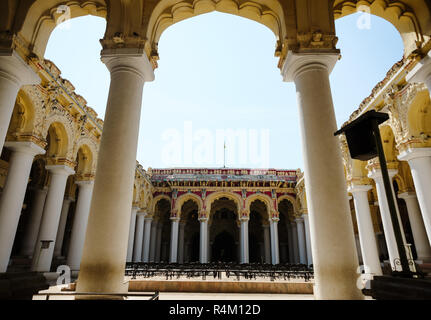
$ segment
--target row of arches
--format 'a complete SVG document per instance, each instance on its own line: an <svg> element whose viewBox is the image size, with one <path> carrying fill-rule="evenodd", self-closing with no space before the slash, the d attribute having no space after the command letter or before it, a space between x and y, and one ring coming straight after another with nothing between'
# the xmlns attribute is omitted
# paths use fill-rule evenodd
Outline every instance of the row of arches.
<svg viewBox="0 0 431 320"><path fill-rule="evenodd" d="M218 196L214 197L210 207L207 223L208 237L207 262L241 262L241 222L238 217L238 207L233 197L228 198L221 191ZM177 218L180 226L178 245L178 263L201 261L200 253L201 247L201 224L202 218L199 214L199 201L193 195L181 201L180 212ZM260 197L254 197L250 200L247 228L249 263L271 263L271 254L269 229L270 221L268 214L268 204ZM152 240L149 261L160 262L170 262L170 250L172 243L172 212L170 199L165 197L155 197L154 213L146 217L153 220L151 232L153 236ZM293 248L298 242L293 243L290 224L294 224L295 216L294 204L286 198L279 199L279 208L277 212L277 224L280 253L278 263L298 263Z"/></svg>
<svg viewBox="0 0 431 320"><path fill-rule="evenodd" d="M310 41L322 41L331 43L326 45L335 46L335 32L333 20L359 11L366 11L389 21L399 32L403 39L406 57L424 47L428 41L431 28L430 9L428 1L404 0L400 1L374 0L361 1L331 0L320 1L319 4L300 1L258 0L247 1L237 0L185 0L181 1L163 0L159 1L139 0L130 2L125 0L115 1L101 0L81 1L47 1L37 0L21 2L17 5L11 0L2 2L0 9L1 15L0 31L19 35L29 50L43 57L50 34L57 25L69 19L86 15L92 15L106 18L108 22L104 42L107 46L128 42L137 44L144 41L147 54L156 63L158 58L157 45L161 35L168 27L179 21L208 12L217 11L238 15L261 23L274 32L277 40L276 56L284 56L288 50L297 46L310 45ZM310 12L303 16L301 12ZM123 19L127 15L127 20Z"/></svg>

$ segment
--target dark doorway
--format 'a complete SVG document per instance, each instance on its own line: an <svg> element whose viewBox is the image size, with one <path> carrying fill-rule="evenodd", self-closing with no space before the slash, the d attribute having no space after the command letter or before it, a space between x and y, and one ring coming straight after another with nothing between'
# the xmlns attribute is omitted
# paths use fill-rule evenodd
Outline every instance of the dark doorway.
<svg viewBox="0 0 431 320"><path fill-rule="evenodd" d="M261 254L258 241L254 234L250 234L249 237L249 262L252 263L259 263L263 262L264 258L264 257L261 256Z"/></svg>
<svg viewBox="0 0 431 320"><path fill-rule="evenodd" d="M231 262L235 260L234 250L235 246L235 242L233 237L227 232L223 231L216 236L212 248L212 261L217 262Z"/></svg>
<svg viewBox="0 0 431 320"><path fill-rule="evenodd" d="M199 255L200 247L200 235L199 233L195 233L192 238L191 249L190 261L193 262L198 262L200 259Z"/></svg>

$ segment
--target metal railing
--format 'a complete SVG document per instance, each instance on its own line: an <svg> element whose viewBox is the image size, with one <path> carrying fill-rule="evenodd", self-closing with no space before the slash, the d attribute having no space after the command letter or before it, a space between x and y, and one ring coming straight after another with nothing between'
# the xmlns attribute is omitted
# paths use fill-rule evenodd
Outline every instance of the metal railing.
<svg viewBox="0 0 431 320"><path fill-rule="evenodd" d="M255 280L259 278L268 278L270 281L281 280L302 279L307 282L315 278L312 266L300 264L278 264L278 265L254 263L246 264L224 263L209 263L205 264L197 263L187 263L183 264L173 263L127 263L126 268L125 275L135 279L138 277L148 278L159 277L165 277L167 280L178 279L182 277L191 278L196 278L200 277L204 280L211 278L220 280L224 277L229 278L236 278L238 281L242 279L249 280Z"/></svg>
<svg viewBox="0 0 431 320"><path fill-rule="evenodd" d="M101 292L93 293L87 293L65 292L55 292L57 293L51 292L53 293L42 293L34 294L33 297L38 296L45 296L46 300L50 300L49 298L52 296L59 296L57 297L66 296L98 296L117 297L121 297L125 298L130 297L149 297L148 301L149 300L159 300L159 292L155 292L154 294L144 293L137 293L133 292L123 293L99 293Z"/></svg>

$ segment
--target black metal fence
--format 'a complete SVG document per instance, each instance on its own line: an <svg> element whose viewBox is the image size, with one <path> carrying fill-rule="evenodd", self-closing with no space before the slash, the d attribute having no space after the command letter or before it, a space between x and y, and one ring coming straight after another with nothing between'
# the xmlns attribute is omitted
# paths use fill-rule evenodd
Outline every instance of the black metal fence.
<svg viewBox="0 0 431 320"><path fill-rule="evenodd" d="M197 278L201 277L203 281L209 279L221 280L224 276L227 278L233 278L237 280L246 279L244 280L269 279L270 281L281 280L301 279L307 282L314 278L313 267L301 264L276 264L278 265L253 263L247 264L225 263L209 263L205 264L197 263L186 263L182 264L174 263L127 263L125 274L133 279L140 277L146 278L159 277L164 277L168 280L177 279L181 277L192 278Z"/></svg>

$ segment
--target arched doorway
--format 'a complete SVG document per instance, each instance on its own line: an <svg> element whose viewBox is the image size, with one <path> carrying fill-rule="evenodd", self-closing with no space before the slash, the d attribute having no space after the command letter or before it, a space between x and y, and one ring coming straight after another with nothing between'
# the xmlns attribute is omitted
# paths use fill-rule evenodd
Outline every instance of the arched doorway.
<svg viewBox="0 0 431 320"><path fill-rule="evenodd" d="M212 247L212 255L211 260L215 262L231 262L235 260L235 254L234 250L235 246L235 242L234 238L231 234L226 231L221 231L215 238Z"/></svg>
<svg viewBox="0 0 431 320"><path fill-rule="evenodd" d="M214 201L211 206L211 213L209 223L209 244L208 242L209 252L208 256L210 261L216 262L220 261L227 262L239 262L239 229L237 221L237 206L236 202L225 197L223 197Z"/></svg>

